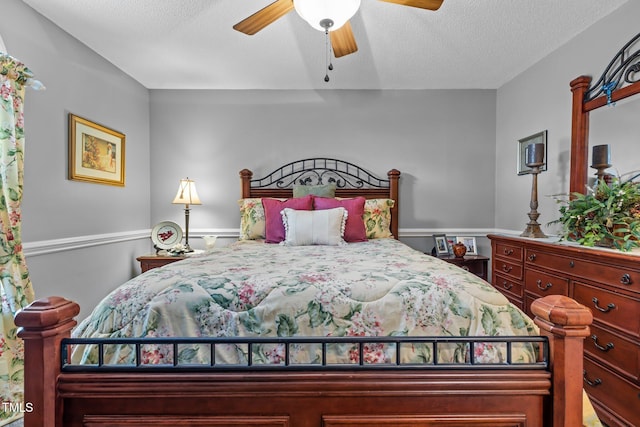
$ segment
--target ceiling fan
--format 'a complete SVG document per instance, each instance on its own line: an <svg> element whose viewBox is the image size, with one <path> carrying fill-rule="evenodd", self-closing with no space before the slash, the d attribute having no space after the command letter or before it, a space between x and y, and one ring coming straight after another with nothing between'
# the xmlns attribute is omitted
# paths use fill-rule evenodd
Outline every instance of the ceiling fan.
<svg viewBox="0 0 640 427"><path fill-rule="evenodd" d="M358 10L360 5L360 0L277 0L233 26L235 30L249 35L253 35L280 18L295 9L298 14L313 27L330 35L331 45L333 53L336 58L356 52L357 46L349 20ZM379 0L391 3L434 11L439 9L444 0Z"/></svg>

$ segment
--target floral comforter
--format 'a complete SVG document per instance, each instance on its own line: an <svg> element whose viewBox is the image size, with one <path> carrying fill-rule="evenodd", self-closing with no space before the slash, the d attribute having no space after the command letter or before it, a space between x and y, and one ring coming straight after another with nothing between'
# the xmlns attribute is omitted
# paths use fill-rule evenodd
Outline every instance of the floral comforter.
<svg viewBox="0 0 640 427"><path fill-rule="evenodd" d="M129 281L108 295L74 331L74 337L166 337L365 336L434 336L537 335L537 329L532 321L489 284L476 276L444 261L423 254L394 239L378 239L344 246L311 246L293 247L251 242L242 242L149 271ZM142 351L143 363L168 363L171 356L159 345ZM475 346L477 360L504 359L503 349L488 344ZM246 356L246 351L230 345L228 352L218 349L217 360L240 364ZM253 357L276 364L283 356L280 348L265 344ZM208 355L195 346L179 353L180 362L207 363ZM370 346L364 356L373 363L394 357L392 349L381 346ZM115 363L132 363L133 351L109 345L108 357ZM408 361L430 362L430 348L412 347L412 351L401 356ZM469 358L459 344L439 353L439 357L454 361ZM317 357L316 348L299 348L293 359L312 363ZM92 364L97 357L94 349L89 347L73 357ZM528 362L535 358L535 353L524 348L513 359ZM343 348L333 350L333 358L352 358L353 354Z"/></svg>

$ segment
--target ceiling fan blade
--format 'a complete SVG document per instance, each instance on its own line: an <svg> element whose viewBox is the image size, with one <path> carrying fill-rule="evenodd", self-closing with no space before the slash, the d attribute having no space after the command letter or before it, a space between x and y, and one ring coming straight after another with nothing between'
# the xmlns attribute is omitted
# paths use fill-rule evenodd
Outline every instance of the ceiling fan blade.
<svg viewBox="0 0 640 427"><path fill-rule="evenodd" d="M349 20L342 27L329 33L331 38L331 43L334 55L337 58L356 52L358 49L352 29Z"/></svg>
<svg viewBox="0 0 640 427"><path fill-rule="evenodd" d="M234 29L248 35L253 35L289 12L294 9L293 0L277 0L233 26Z"/></svg>
<svg viewBox="0 0 640 427"><path fill-rule="evenodd" d="M380 0L386 2L408 6L430 10L438 10L442 4L444 0Z"/></svg>

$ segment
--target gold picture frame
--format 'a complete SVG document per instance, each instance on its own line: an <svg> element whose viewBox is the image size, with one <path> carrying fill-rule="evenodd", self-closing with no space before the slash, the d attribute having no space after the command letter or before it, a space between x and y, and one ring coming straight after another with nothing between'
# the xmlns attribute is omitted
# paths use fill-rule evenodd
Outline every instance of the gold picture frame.
<svg viewBox="0 0 640 427"><path fill-rule="evenodd" d="M70 113L69 118L69 180L125 187L125 135L121 133Z"/></svg>

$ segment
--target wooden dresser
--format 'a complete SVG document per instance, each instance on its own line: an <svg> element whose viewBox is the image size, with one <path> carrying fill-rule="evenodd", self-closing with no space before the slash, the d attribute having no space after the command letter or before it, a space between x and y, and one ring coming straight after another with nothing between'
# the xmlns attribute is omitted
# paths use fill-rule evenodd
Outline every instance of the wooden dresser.
<svg viewBox="0 0 640 427"><path fill-rule="evenodd" d="M530 305L537 298L551 294L567 295L591 309L594 317L590 337L585 340L584 361L584 386L601 420L609 426L640 426L640 255L555 243L547 239L540 240L489 234L492 245L492 284L511 301L531 316Z"/></svg>

